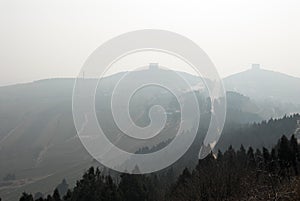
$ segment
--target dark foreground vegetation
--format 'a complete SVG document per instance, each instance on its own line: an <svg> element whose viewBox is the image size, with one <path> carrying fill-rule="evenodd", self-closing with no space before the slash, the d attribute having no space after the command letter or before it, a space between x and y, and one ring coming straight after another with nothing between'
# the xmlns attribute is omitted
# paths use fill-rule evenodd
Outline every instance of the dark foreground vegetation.
<svg viewBox="0 0 300 201"><path fill-rule="evenodd" d="M217 154L210 154L205 160L199 160L197 167L192 170L186 168L178 178L173 174L172 167L162 173L147 175L139 175L123 174L116 176L111 176L102 172L97 168L91 167L76 184L74 188L67 190L64 195L60 195L59 190L55 189L52 195L47 196L34 199L34 195L24 193L19 201L31 201L35 200L42 201L245 201L300 201L300 177L298 177L300 168L300 147L294 135L289 139L285 136L281 137L276 146L269 150L265 148L254 150L250 146L247 150L242 146L236 151L231 145L223 154L220 150Z"/></svg>

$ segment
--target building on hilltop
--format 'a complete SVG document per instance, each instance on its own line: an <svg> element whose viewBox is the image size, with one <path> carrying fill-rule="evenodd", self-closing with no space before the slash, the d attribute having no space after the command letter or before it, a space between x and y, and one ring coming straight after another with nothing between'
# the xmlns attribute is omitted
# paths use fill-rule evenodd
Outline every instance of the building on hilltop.
<svg viewBox="0 0 300 201"><path fill-rule="evenodd" d="M159 64L157 63L150 63L149 66L149 70L158 70L159 68Z"/></svg>
<svg viewBox="0 0 300 201"><path fill-rule="evenodd" d="M252 64L252 70L260 70L261 69L260 64Z"/></svg>

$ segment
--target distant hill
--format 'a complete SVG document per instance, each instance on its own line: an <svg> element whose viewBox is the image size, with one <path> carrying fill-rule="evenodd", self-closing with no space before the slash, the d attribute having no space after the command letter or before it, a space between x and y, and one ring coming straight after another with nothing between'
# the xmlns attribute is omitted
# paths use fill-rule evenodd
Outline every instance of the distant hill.
<svg viewBox="0 0 300 201"><path fill-rule="evenodd" d="M295 77L287 75L282 73L266 70L260 68L256 64L252 69L226 77L224 80L225 87L227 91L235 91L256 100L263 100L274 101L286 103L300 104L300 78Z"/></svg>

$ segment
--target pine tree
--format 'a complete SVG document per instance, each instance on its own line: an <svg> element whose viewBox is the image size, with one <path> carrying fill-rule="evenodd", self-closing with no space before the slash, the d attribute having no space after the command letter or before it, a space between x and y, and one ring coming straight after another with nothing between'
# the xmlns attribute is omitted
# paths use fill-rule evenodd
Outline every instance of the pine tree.
<svg viewBox="0 0 300 201"><path fill-rule="evenodd" d="M217 160L220 161L222 161L223 157L223 152L222 154L221 150L218 150L217 156Z"/></svg>
<svg viewBox="0 0 300 201"><path fill-rule="evenodd" d="M58 189L55 189L53 195L54 196L52 196L54 201L61 201L60 195Z"/></svg>
<svg viewBox="0 0 300 201"><path fill-rule="evenodd" d="M283 177L287 177L290 181L290 173L289 168L291 167L292 163L292 152L291 148L290 143L286 136L282 136L282 137L279 142L278 155L279 162L280 166L280 175Z"/></svg>
<svg viewBox="0 0 300 201"><path fill-rule="evenodd" d="M40 192L36 192L38 193L35 193L34 198L34 200L39 200L37 199L43 198L44 195Z"/></svg>
<svg viewBox="0 0 300 201"><path fill-rule="evenodd" d="M255 157L254 156L254 152L252 147L249 147L247 154L247 164L248 168L249 168L251 169L256 167Z"/></svg>
<svg viewBox="0 0 300 201"><path fill-rule="evenodd" d="M121 192L122 201L146 201L148 196L149 184L146 177L143 175L138 175L122 174L121 176L121 180L119 186L120 194Z"/></svg>
<svg viewBox="0 0 300 201"><path fill-rule="evenodd" d="M240 163L241 168L244 168L247 164L247 160L246 151L243 145L242 144L239 151L237 151L237 158L239 165Z"/></svg>
<svg viewBox="0 0 300 201"><path fill-rule="evenodd" d="M34 201L33 196L30 194L28 194L24 192L21 197L19 201Z"/></svg>
<svg viewBox="0 0 300 201"><path fill-rule="evenodd" d="M264 147L263 148L263 157L265 164L268 164L270 162L271 158L269 151L269 150Z"/></svg>
<svg viewBox="0 0 300 201"><path fill-rule="evenodd" d="M280 139L278 151L278 157L280 161L281 168L286 168L290 167L291 163L292 155L292 153L289 141L285 135Z"/></svg>
<svg viewBox="0 0 300 201"><path fill-rule="evenodd" d="M292 154L291 158L291 162L296 175L298 175L298 165L299 153L298 142L295 136L296 135L292 135L291 139L290 140L291 150Z"/></svg>
<svg viewBox="0 0 300 201"><path fill-rule="evenodd" d="M72 192L69 188L66 194L63 198L65 201L70 201L72 197Z"/></svg>
<svg viewBox="0 0 300 201"><path fill-rule="evenodd" d="M184 184L185 183L190 179L192 175L188 168L185 168L183 171L183 172L179 177L177 182L180 183Z"/></svg>
<svg viewBox="0 0 300 201"><path fill-rule="evenodd" d="M52 197L49 195L48 195L46 199L46 201L53 201Z"/></svg>
<svg viewBox="0 0 300 201"><path fill-rule="evenodd" d="M233 167L237 164L235 164L236 160L236 153L231 144L228 149L225 151L224 156L224 160L226 160L230 167Z"/></svg>

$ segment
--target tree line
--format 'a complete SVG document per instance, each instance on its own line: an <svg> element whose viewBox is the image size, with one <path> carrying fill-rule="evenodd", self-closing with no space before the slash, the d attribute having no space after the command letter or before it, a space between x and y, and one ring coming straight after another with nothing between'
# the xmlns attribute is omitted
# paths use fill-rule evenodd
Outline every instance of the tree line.
<svg viewBox="0 0 300 201"><path fill-rule="evenodd" d="M271 149L263 148L254 150L251 146L247 149L242 145L239 149L235 149L231 146L224 152L219 150L216 154L212 153L204 159L198 161L198 165L193 169L185 168L177 178L174 174L174 171L170 168L160 173L155 173L147 175L121 174L117 176L112 176L108 174L104 174L99 168L92 167L84 173L81 179L77 181L75 187L67 190L65 194L61 196L59 190L55 189L52 195L35 199L38 201L215 201L272 200L287 200L296 201L300 200L300 179L298 178L300 166L300 148L296 138L293 134L290 139L283 135L279 140L277 144ZM19 201L35 201L34 196L24 192Z"/></svg>

